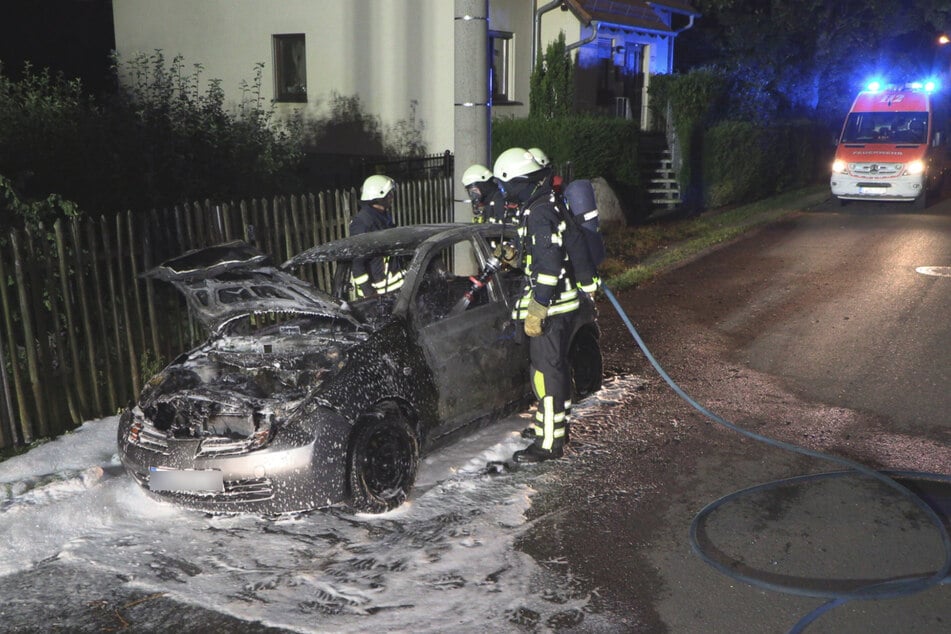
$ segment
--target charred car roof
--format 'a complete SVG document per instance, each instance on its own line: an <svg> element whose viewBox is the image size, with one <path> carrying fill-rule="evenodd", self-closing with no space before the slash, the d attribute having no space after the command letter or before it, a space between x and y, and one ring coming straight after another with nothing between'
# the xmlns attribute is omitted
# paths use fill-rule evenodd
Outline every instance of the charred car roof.
<svg viewBox="0 0 951 634"><path fill-rule="evenodd" d="M420 245L427 240L437 236L441 239L456 234L463 235L476 229L484 235L499 234L502 230L496 225L474 225L462 223L442 223L399 227L347 237L313 247L297 255L280 266L284 270L309 263L324 262L388 255L405 255L414 254Z"/></svg>

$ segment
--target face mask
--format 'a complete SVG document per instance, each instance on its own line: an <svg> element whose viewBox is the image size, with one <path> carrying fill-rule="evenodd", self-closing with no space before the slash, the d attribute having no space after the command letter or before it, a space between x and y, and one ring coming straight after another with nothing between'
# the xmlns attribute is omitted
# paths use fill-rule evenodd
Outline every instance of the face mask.
<svg viewBox="0 0 951 634"><path fill-rule="evenodd" d="M481 202L483 197L481 192L478 186L474 184L467 186L466 190L473 205L477 205Z"/></svg>
<svg viewBox="0 0 951 634"><path fill-rule="evenodd" d="M521 204L529 200L537 187L537 183L531 181L521 180L513 180L506 183L500 183L500 186L507 201Z"/></svg>

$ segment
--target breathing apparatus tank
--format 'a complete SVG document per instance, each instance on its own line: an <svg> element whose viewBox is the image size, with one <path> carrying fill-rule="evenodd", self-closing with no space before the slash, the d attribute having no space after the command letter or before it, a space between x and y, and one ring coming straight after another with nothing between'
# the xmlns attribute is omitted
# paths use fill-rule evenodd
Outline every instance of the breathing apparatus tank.
<svg viewBox="0 0 951 634"><path fill-rule="evenodd" d="M606 255L604 243L600 228L599 217L594 189L590 180L581 179L570 182L564 189L564 199L578 227L580 227L593 264L598 267L604 260Z"/></svg>

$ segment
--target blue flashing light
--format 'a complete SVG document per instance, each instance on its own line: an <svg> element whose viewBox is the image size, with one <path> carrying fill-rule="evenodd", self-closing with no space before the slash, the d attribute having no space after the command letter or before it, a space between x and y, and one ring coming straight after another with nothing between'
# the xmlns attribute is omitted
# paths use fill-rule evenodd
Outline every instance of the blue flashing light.
<svg viewBox="0 0 951 634"><path fill-rule="evenodd" d="M923 91L929 93L933 93L939 89L939 85L937 80L931 78L921 81L912 82L906 85L909 88L915 90Z"/></svg>
<svg viewBox="0 0 951 634"><path fill-rule="evenodd" d="M866 89L871 92L878 92L881 88L881 82L877 80L872 80L866 85Z"/></svg>

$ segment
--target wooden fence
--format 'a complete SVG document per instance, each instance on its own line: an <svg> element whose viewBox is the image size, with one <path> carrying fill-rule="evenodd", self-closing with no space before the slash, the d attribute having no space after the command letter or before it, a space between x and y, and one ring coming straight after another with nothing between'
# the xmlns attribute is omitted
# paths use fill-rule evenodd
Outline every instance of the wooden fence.
<svg viewBox="0 0 951 634"><path fill-rule="evenodd" d="M140 278L140 274L164 260L189 250L242 238L271 256L276 265L314 245L345 236L358 204L357 192L349 190L225 204L197 203L141 214L132 213L58 221L52 228L33 232L15 230L6 237L7 245L0 253L0 449L29 444L38 439L56 436L88 420L113 415L133 401L152 373L206 335L191 319L180 296L168 284ZM400 183L393 211L397 225L449 221L452 217L452 177L441 177ZM326 274L311 280L320 285Z"/></svg>

